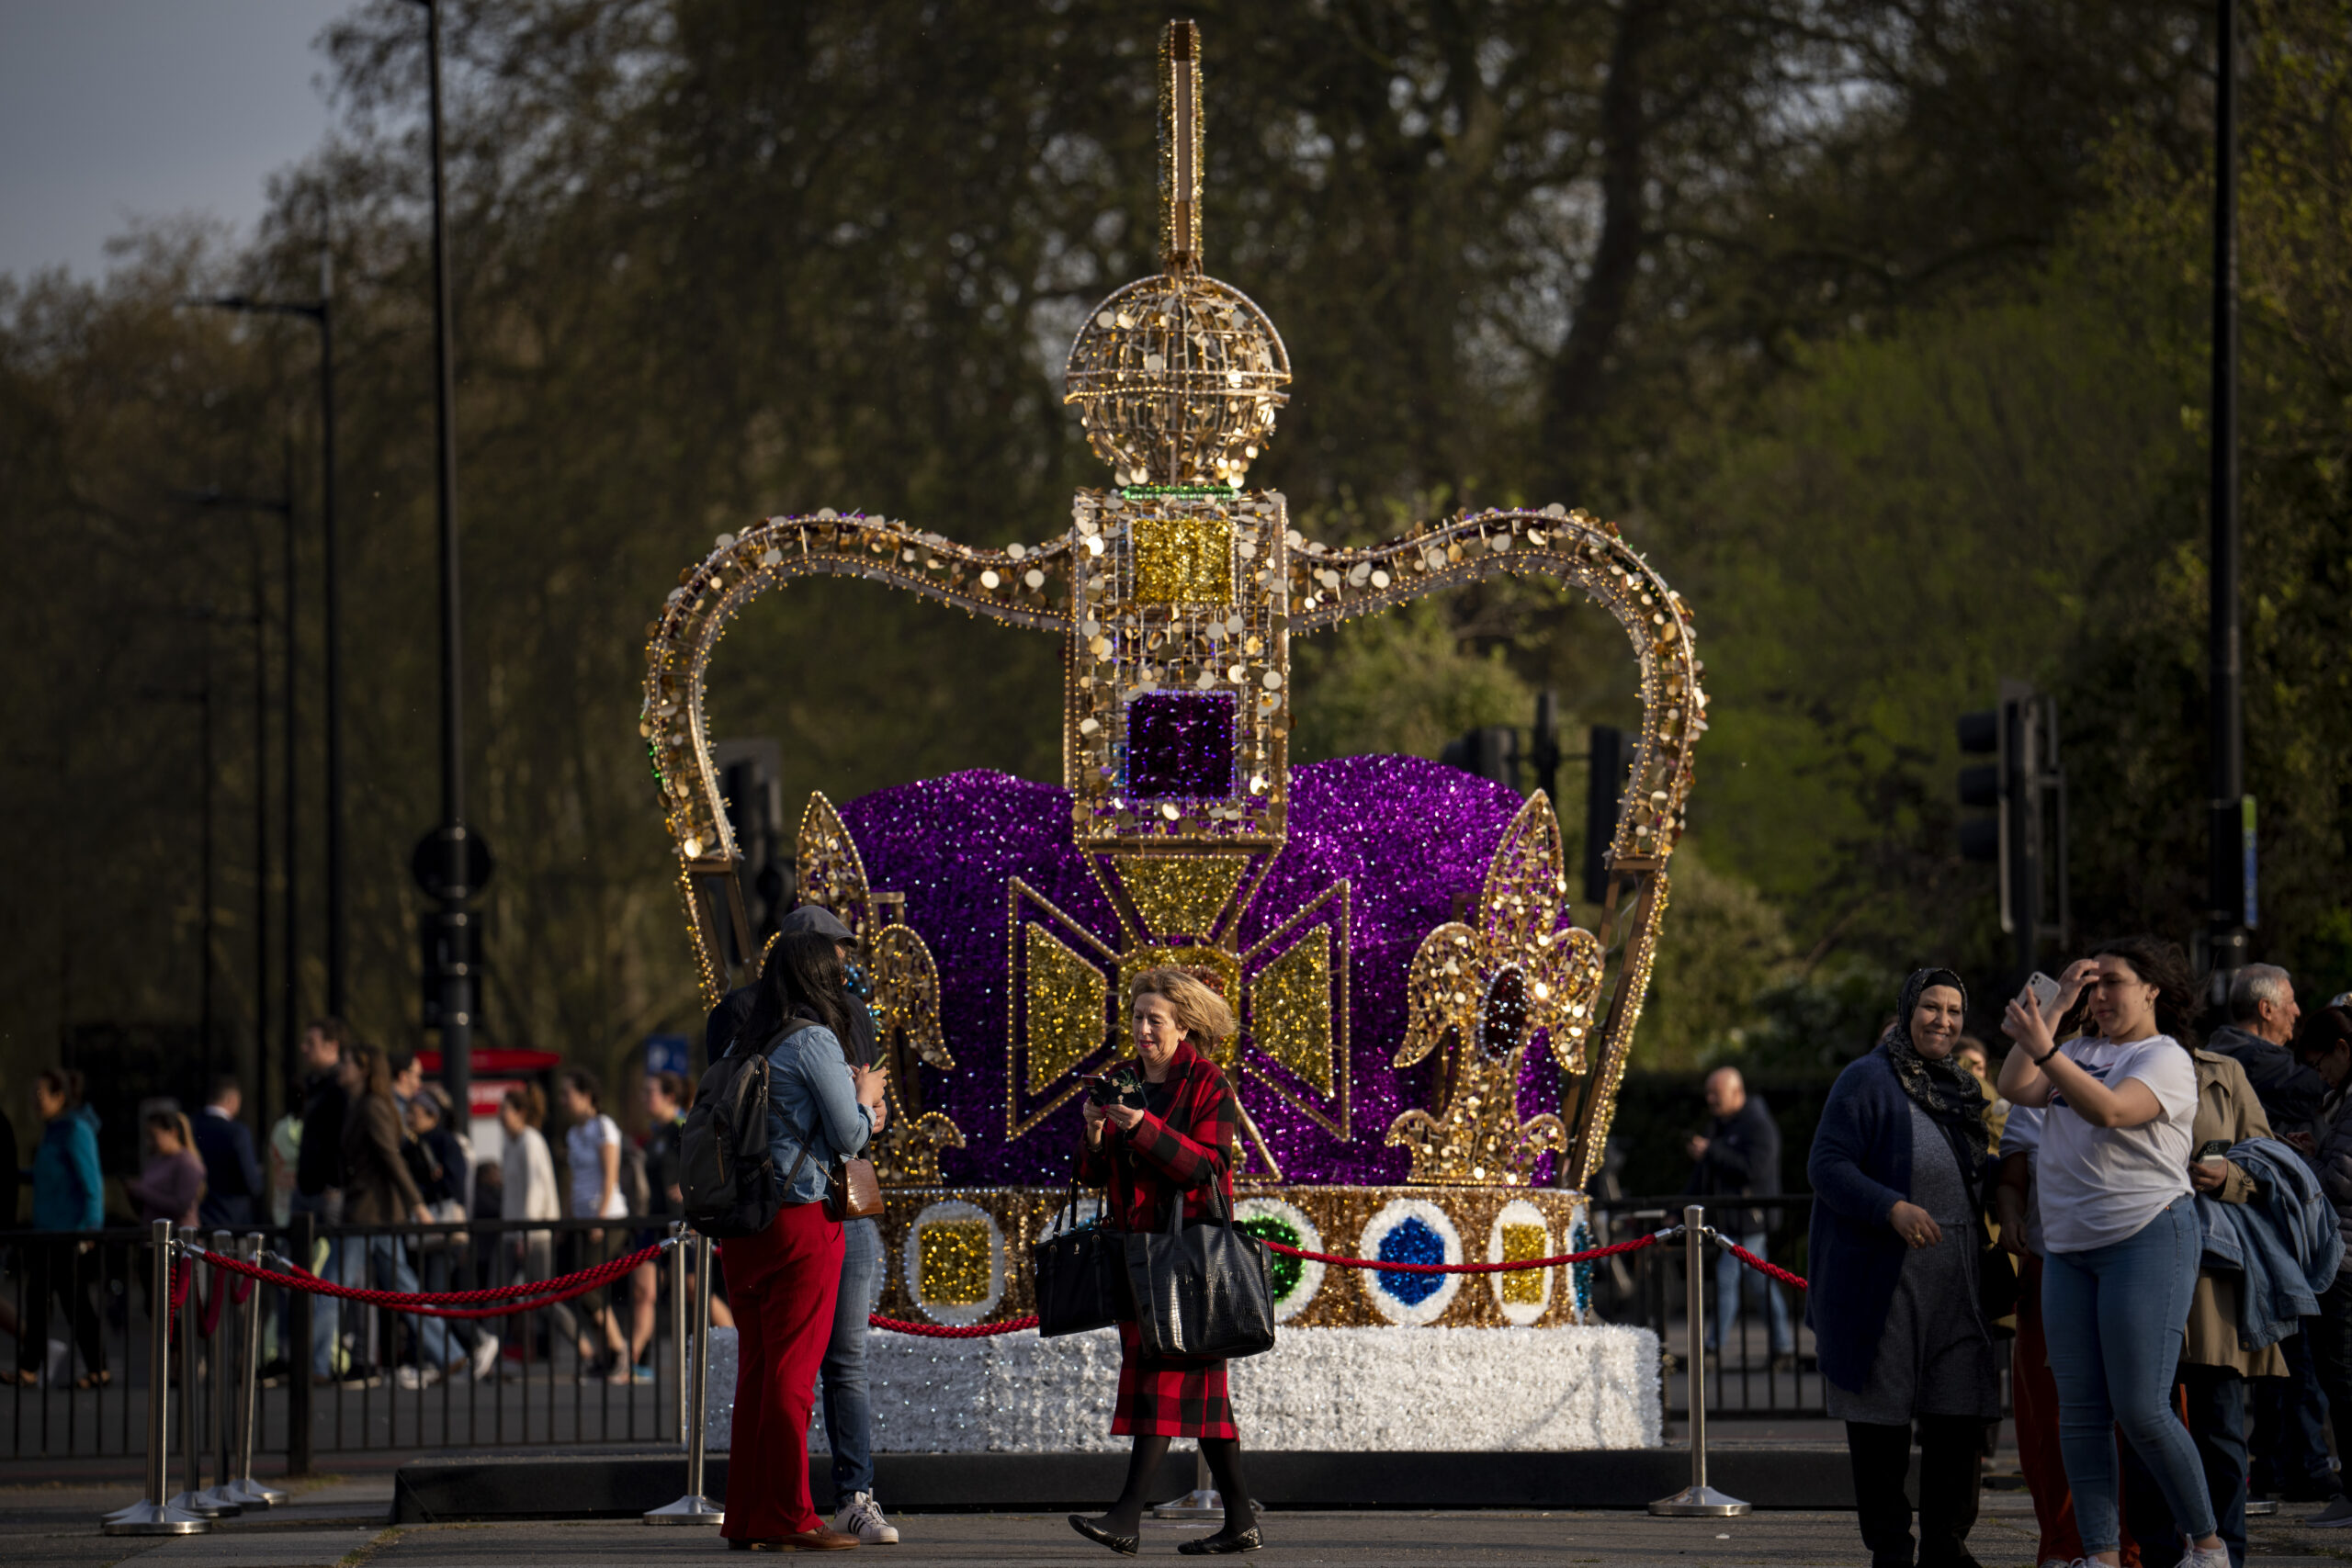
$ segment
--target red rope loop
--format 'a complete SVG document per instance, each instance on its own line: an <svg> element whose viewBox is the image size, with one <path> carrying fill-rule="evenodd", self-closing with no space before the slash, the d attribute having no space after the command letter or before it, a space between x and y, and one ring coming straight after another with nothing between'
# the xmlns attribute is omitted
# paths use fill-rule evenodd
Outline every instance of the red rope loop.
<svg viewBox="0 0 2352 1568"><path fill-rule="evenodd" d="M888 1318L877 1314L869 1314L869 1325L891 1332L923 1337L964 1339L982 1337L1033 1329L1038 1326L1039 1319L1034 1314L991 1323L957 1326L920 1324Z"/></svg>
<svg viewBox="0 0 2352 1568"><path fill-rule="evenodd" d="M175 1315L184 1305L189 1288L189 1270L184 1259L175 1258L171 1264L169 1293L169 1311Z"/></svg>
<svg viewBox="0 0 2352 1568"><path fill-rule="evenodd" d="M213 1337L219 1325L228 1297L224 1280L217 1278L212 1280L204 1303L199 1313L199 1335L208 1339Z"/></svg>
<svg viewBox="0 0 2352 1568"><path fill-rule="evenodd" d="M1719 1245L1745 1265L1775 1280L1799 1290L1810 1290L1806 1280L1757 1256L1742 1247L1718 1235L1714 1237Z"/></svg>
<svg viewBox="0 0 2352 1568"><path fill-rule="evenodd" d="M253 1280L368 1304L393 1311L452 1319L480 1319L515 1314L566 1302L612 1283L651 1261L674 1243L666 1238L631 1254L571 1275L483 1291L405 1293L347 1286L319 1279L299 1264L287 1263L292 1273L282 1272L243 1260L208 1253L198 1253L209 1262ZM492 1301L489 1306L467 1307L452 1303Z"/></svg>

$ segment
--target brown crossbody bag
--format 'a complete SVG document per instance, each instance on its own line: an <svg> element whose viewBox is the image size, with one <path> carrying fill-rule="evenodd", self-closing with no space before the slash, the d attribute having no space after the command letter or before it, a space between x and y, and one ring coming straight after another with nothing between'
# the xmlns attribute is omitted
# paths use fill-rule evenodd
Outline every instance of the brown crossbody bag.
<svg viewBox="0 0 2352 1568"><path fill-rule="evenodd" d="M876 1167L870 1159L861 1156L842 1156L828 1171L829 1189L823 1201L828 1217L838 1223L847 1220L877 1217L883 1213L884 1203ZM840 1042L845 1061L854 1068L858 1065L850 1059L850 1043L845 1040Z"/></svg>

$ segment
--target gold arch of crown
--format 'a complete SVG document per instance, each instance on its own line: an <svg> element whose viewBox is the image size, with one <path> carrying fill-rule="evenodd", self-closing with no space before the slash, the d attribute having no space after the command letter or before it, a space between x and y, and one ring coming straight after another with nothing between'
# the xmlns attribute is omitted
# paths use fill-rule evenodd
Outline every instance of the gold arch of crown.
<svg viewBox="0 0 2352 1568"><path fill-rule="evenodd" d="M1399 1115L1386 1140L1413 1149L1415 1182L1524 1182L1542 1152L1561 1150L1577 1186L1596 1168L1652 966L1705 705L1688 607L1611 525L1558 505L1471 512L1365 548L1329 548L1292 530L1281 494L1241 490L1241 471L1270 434L1288 361L1256 306L1198 273L1198 44L1190 24L1171 24L1161 44L1163 247L1168 288L1209 299L1205 325L1169 304L1159 315L1097 311L1073 347L1069 392L1098 452L1137 484L1077 494L1069 532L1034 547L973 547L898 520L824 510L759 522L684 570L650 629L640 727L666 812L704 997L711 1002L756 966L706 710L707 670L729 623L762 593L806 577L849 576L880 581L1007 625L1062 634L1068 649L1063 753L1076 841L1121 921L1115 951L1013 880L1008 930L1008 1133L1017 1134L1066 1100L1088 1055L1084 1004L1140 962L1204 962L1225 969L1257 1039L1250 1077L1343 1139L1351 1136L1346 1074L1347 884L1317 897L1245 956L1230 942L1286 834L1290 639L1438 592L1507 574L1576 585L1617 617L1635 653L1645 715L1608 856L1608 895L1589 931L1569 925L1559 828L1544 797L1531 797L1495 853L1472 921L1442 924L1424 940L1408 973L1408 1022L1396 1066L1443 1052L1430 1109ZM885 1179L937 1180L937 1148L961 1145L961 1131L922 1107L914 1061L953 1068L939 1022L937 974L922 938L892 918L899 896L870 889L854 842L821 795L812 800L797 845L805 894L842 912L865 944L899 1069ZM1203 694L1232 708L1233 760L1223 787L1149 790L1134 771L1128 711L1136 697ZM1540 1032L1564 1071L1561 1112L1521 1121L1515 1100L1521 1056ZM1024 952L1076 987L1057 992L1030 973L1029 1010L1062 1018L1059 1055L1042 1062L1020 1021ZM1617 978L1603 1007L1604 961L1618 948ZM1306 1018L1298 998L1337 982Z"/></svg>

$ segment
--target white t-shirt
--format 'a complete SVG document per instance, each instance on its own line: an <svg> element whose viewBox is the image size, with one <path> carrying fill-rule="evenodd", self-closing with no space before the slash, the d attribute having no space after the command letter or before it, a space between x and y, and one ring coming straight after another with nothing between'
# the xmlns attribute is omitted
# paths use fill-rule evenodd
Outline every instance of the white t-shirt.
<svg viewBox="0 0 2352 1568"><path fill-rule="evenodd" d="M2041 1143L2045 1108L2012 1104L2007 1119L1997 1155L2004 1159L2014 1154L2024 1154L2028 1158L2029 1177L2032 1176ZM2037 1256L2044 1255L2044 1247L2039 1224L2038 1202L2030 1198L2022 1210L2021 1240L2028 1250Z"/></svg>
<svg viewBox="0 0 2352 1568"><path fill-rule="evenodd" d="M610 1117L600 1113L589 1121L576 1123L566 1134L571 1195L571 1211L574 1217L625 1218L628 1212L616 1178L611 1201L599 1213L596 1205L604 1186L604 1168L601 1151L605 1145L618 1145L621 1135L616 1124Z"/></svg>
<svg viewBox="0 0 2352 1568"><path fill-rule="evenodd" d="M2188 1052L2171 1037L2160 1034L2124 1045L2099 1039L2069 1041L2061 1047L2068 1057L2112 1089L2135 1077L2152 1089L2162 1110L2153 1121L2132 1128L2101 1129L2064 1107L2063 1095L2053 1096L2043 1120L2035 1171L2039 1232L2050 1253L2072 1253L2110 1245L2132 1237L2177 1198L2189 1192L2188 1167L2198 1092L2195 1065Z"/></svg>

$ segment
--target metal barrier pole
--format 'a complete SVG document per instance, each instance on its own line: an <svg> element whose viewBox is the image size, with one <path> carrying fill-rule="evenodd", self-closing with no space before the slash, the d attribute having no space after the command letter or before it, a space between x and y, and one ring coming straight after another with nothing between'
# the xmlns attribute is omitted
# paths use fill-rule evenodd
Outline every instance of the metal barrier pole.
<svg viewBox="0 0 2352 1568"><path fill-rule="evenodd" d="M210 1520L165 1500L167 1463L171 1225L159 1219L151 1228L154 1254L151 1316L151 1348L146 1427L146 1490L141 1500L106 1517L101 1532L108 1536L187 1535L209 1532Z"/></svg>
<svg viewBox="0 0 2352 1568"><path fill-rule="evenodd" d="M308 1291L291 1290L282 1359L287 1363L288 1391L287 1472L289 1477L309 1475L312 1468L313 1298ZM304 1210L291 1215L294 1260L305 1269L315 1267L316 1217Z"/></svg>
<svg viewBox="0 0 2352 1568"><path fill-rule="evenodd" d="M232 1483L233 1469L232 1399L229 1374L234 1335L233 1303L226 1298L232 1276L209 1263L205 1265L205 1276L219 1307L209 1356L206 1411L199 1415L199 1424L212 1428L207 1435L218 1445L213 1483L201 1495L232 1516L243 1511L243 1502ZM233 1245L233 1237L227 1230L215 1230L209 1237L211 1250L216 1255L227 1252Z"/></svg>
<svg viewBox="0 0 2352 1568"><path fill-rule="evenodd" d="M707 1398L709 1356L712 1254L709 1237L698 1235L695 1238L696 1273L694 1367L689 1386L689 1430L687 1436L687 1492L672 1504L647 1512L642 1517L647 1525L720 1525L725 1517L724 1506L704 1497Z"/></svg>
<svg viewBox="0 0 2352 1568"><path fill-rule="evenodd" d="M669 1230L674 1244L670 1254L670 1309L673 1340L673 1399L677 1434L682 1448L688 1444L686 1378L688 1374L687 1293L686 1289L687 1228L683 1222L672 1222Z"/></svg>
<svg viewBox="0 0 2352 1568"><path fill-rule="evenodd" d="M182 1227L176 1233L188 1284L179 1311L178 1328L181 1354L178 1371L182 1446L185 1456L185 1486L171 1501L187 1511L211 1518L235 1516L240 1510L213 1497L201 1484L202 1449L196 1379L198 1297L193 1256L195 1233L192 1227Z"/></svg>
<svg viewBox="0 0 2352 1568"><path fill-rule="evenodd" d="M258 1483L252 1472L260 1418L258 1393L261 1319L266 1301L259 1281L254 1282L243 1313L243 1348L240 1397L239 1448L230 1487L240 1504L251 1509L282 1506L290 1500L290 1493ZM249 1263L258 1260L265 1238L256 1233L246 1235L238 1246L238 1255Z"/></svg>
<svg viewBox="0 0 2352 1568"><path fill-rule="evenodd" d="M1692 1204L1684 1209L1686 1257L1686 1382L1690 1418L1690 1484L1685 1490L1648 1505L1650 1514L1664 1517L1729 1517L1746 1514L1751 1506L1708 1486L1706 1476L1703 1325L1706 1230L1703 1207Z"/></svg>

